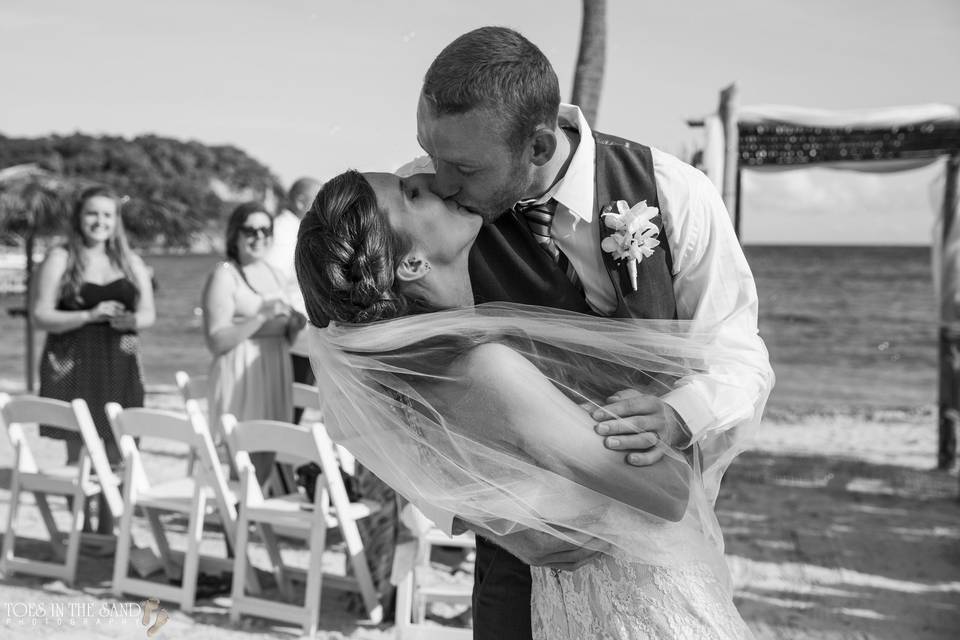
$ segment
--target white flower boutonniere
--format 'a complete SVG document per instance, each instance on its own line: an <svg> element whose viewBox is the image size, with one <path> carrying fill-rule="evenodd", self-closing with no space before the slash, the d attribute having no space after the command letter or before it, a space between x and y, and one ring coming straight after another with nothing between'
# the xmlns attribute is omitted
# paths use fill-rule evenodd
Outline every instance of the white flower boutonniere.
<svg viewBox="0 0 960 640"><path fill-rule="evenodd" d="M647 206L646 201L642 201L630 208L623 199L605 207L601 216L607 227L615 232L603 239L601 245L602 249L611 254L613 258L620 261L627 259L627 268L633 290L637 292L637 266L643 259L652 255L654 250L661 243L656 237L659 233L659 229L651 220L660 213L658 208Z"/></svg>

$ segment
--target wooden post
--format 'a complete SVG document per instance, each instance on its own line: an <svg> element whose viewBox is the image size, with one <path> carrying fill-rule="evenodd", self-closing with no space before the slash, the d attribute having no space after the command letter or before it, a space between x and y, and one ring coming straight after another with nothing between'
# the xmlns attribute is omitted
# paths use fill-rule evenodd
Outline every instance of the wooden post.
<svg viewBox="0 0 960 640"><path fill-rule="evenodd" d="M736 172L736 180L734 204L734 209L733 213L734 217L733 221L735 233L742 245L741 228L742 182L742 168L738 164Z"/></svg>
<svg viewBox="0 0 960 640"><path fill-rule="evenodd" d="M958 424L960 424L960 340L956 325L957 317L956 306L958 279L956 275L960 266L954 258L956 251L951 251L948 244L951 240L957 201L957 183L960 166L960 151L954 151L948 158L942 216L941 310L939 339L938 458L938 469L951 469L956 457Z"/></svg>
<svg viewBox="0 0 960 640"><path fill-rule="evenodd" d="M721 119L724 132L724 167L722 187L722 197L728 212L735 216L734 221L736 230L739 237L739 220L737 216L739 209L738 201L739 165L739 136L737 116L737 91L735 82L721 91L718 110L718 114Z"/></svg>
<svg viewBox="0 0 960 640"><path fill-rule="evenodd" d="M34 349L35 331L33 313L33 301L35 285L34 280L34 267L33 256L35 244L35 230L30 230L27 235L25 243L26 257L26 289L24 297L25 301L26 338L25 353L25 367L26 389L29 394L34 392L35 372L34 374L35 360Z"/></svg>

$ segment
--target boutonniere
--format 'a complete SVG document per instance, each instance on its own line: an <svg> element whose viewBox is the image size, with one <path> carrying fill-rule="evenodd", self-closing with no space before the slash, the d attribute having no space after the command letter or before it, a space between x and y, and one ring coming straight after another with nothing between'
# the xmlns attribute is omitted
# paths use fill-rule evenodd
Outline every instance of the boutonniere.
<svg viewBox="0 0 960 640"><path fill-rule="evenodd" d="M645 258L651 256L660 242L656 237L659 233L659 229L651 220L659 214L658 208L648 206L645 200L629 208L625 200L620 200L604 207L601 217L608 228L613 229L613 233L602 240L601 246L603 250L611 254L613 258L619 261L627 260L626 264L633 291L637 291L637 265Z"/></svg>

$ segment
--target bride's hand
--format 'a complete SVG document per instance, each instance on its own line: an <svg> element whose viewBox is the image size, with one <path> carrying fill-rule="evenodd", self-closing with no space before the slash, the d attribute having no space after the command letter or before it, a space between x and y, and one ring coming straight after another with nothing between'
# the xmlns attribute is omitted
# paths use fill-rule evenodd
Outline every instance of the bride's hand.
<svg viewBox="0 0 960 640"><path fill-rule="evenodd" d="M628 452L626 462L635 466L649 466L660 460L665 454L664 448L657 445L661 442L671 447L681 449L690 445L690 434L680 415L668 404L659 398L633 389L626 389L607 398L605 405L584 407L598 423L595 427L596 433L604 437L604 444L608 449Z"/></svg>

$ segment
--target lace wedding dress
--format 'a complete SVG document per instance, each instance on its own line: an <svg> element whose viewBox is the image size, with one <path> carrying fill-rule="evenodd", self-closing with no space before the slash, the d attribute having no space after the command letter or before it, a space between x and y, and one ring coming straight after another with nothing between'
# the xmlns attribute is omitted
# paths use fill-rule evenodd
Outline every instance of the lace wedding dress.
<svg viewBox="0 0 960 640"><path fill-rule="evenodd" d="M594 560L574 571L559 571L542 567L532 567L532 625L534 640L750 640L753 636L737 611L727 588L707 563L696 563L685 566L660 567L621 560L608 555L597 555Z"/></svg>

